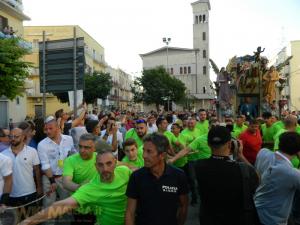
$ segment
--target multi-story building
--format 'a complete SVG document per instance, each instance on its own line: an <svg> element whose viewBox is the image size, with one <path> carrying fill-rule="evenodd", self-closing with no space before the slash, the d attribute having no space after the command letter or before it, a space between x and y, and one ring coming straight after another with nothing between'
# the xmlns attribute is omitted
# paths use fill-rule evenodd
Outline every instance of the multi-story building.
<svg viewBox="0 0 300 225"><path fill-rule="evenodd" d="M184 83L187 89L187 94L193 96L196 100L195 108L208 108L211 101L215 97L211 84L209 66L209 16L210 4L209 0L201 0L191 3L193 11L193 49L186 48L170 47L168 46L140 55L143 61L143 69L148 69L163 65L169 73Z"/></svg>
<svg viewBox="0 0 300 225"><path fill-rule="evenodd" d="M108 97L108 102L110 107L118 108L121 110L129 109L132 105L132 96L131 87L133 83L131 75L127 73L120 69L116 69L109 66L106 68L106 72L110 74L112 78L113 84L113 86Z"/></svg>
<svg viewBox="0 0 300 225"><path fill-rule="evenodd" d="M30 78L33 82L33 88L27 91L27 115L31 117L37 116L41 116L42 112L42 93L40 93L39 61L39 44L43 39L42 35L45 30L46 40L55 40L68 39L73 38L74 34L74 27L76 28L76 37L84 37L85 48L86 73L91 74L95 71L105 71L106 65L104 55L104 49L98 42L79 26L75 24L75 26L24 26L24 37L27 41L32 43L32 54L26 57L26 60L32 62L36 66L32 70ZM71 110L70 109L67 103L64 104L60 103L56 97L51 94L46 94L46 115L53 114L57 109L62 108L67 111Z"/></svg>
<svg viewBox="0 0 300 225"><path fill-rule="evenodd" d="M11 28L15 32L14 35L21 37L23 37L23 21L31 19L24 14L22 10L23 10L22 1L18 0L0 0L0 32L4 31L4 28L7 27ZM26 97L17 97L12 101L8 100L5 96L0 96L0 127L7 127L10 120L13 124L19 122L25 119L26 115Z"/></svg>
<svg viewBox="0 0 300 225"><path fill-rule="evenodd" d="M291 41L289 45L285 47L277 54L276 59L275 65L277 65L284 62L289 56L292 56L292 58L289 63L289 64L284 67L280 72L282 77L287 79L286 80L285 86L280 94L280 98L283 99L287 100L287 105L290 110L295 110L299 111L300 109L300 90L298 86L300 82L300 40L294 40L296 41Z"/></svg>

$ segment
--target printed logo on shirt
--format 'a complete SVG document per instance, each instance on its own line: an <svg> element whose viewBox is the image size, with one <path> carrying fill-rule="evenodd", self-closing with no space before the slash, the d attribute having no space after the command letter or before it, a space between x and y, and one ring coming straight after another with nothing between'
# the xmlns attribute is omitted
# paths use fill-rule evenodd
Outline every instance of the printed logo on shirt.
<svg viewBox="0 0 300 225"><path fill-rule="evenodd" d="M163 185L162 188L163 192L176 193L177 193L178 187L175 187Z"/></svg>

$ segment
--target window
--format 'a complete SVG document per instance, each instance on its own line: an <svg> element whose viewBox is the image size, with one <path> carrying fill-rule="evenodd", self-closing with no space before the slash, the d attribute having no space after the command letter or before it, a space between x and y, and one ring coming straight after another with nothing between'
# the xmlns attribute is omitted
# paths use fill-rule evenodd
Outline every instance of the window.
<svg viewBox="0 0 300 225"><path fill-rule="evenodd" d="M202 15L200 15L199 18L199 23L203 22L202 21Z"/></svg>
<svg viewBox="0 0 300 225"><path fill-rule="evenodd" d="M206 50L203 50L203 58L206 58Z"/></svg>
<svg viewBox="0 0 300 225"><path fill-rule="evenodd" d="M198 24L198 16L195 16L195 24Z"/></svg>
<svg viewBox="0 0 300 225"><path fill-rule="evenodd" d="M39 49L39 39L33 39L32 46L32 47L34 50Z"/></svg>
<svg viewBox="0 0 300 225"><path fill-rule="evenodd" d="M173 74L174 74L173 68L171 68L170 73Z"/></svg>
<svg viewBox="0 0 300 225"><path fill-rule="evenodd" d="M0 31L3 31L5 27L8 27L8 19L6 17L0 16Z"/></svg>
<svg viewBox="0 0 300 225"><path fill-rule="evenodd" d="M187 72L187 68L185 66L184 68L184 74L188 73Z"/></svg>
<svg viewBox="0 0 300 225"><path fill-rule="evenodd" d="M206 66L203 66L203 75L206 75L207 71L207 70Z"/></svg>
<svg viewBox="0 0 300 225"><path fill-rule="evenodd" d="M19 105L20 105L20 98L18 96L16 99L16 104Z"/></svg>
<svg viewBox="0 0 300 225"><path fill-rule="evenodd" d="M191 67L189 65L188 70L188 74L191 74Z"/></svg>
<svg viewBox="0 0 300 225"><path fill-rule="evenodd" d="M93 59L96 59L96 52L93 48Z"/></svg>
<svg viewBox="0 0 300 225"><path fill-rule="evenodd" d="M203 90L203 94L207 93L206 92L206 87L204 85Z"/></svg>
<svg viewBox="0 0 300 225"><path fill-rule="evenodd" d="M180 74L184 73L183 72L182 67L180 67Z"/></svg>
<svg viewBox="0 0 300 225"><path fill-rule="evenodd" d="M206 32L203 32L202 35L203 42L204 41L206 40Z"/></svg>
<svg viewBox="0 0 300 225"><path fill-rule="evenodd" d="M206 22L206 17L207 16L203 15L203 23Z"/></svg>

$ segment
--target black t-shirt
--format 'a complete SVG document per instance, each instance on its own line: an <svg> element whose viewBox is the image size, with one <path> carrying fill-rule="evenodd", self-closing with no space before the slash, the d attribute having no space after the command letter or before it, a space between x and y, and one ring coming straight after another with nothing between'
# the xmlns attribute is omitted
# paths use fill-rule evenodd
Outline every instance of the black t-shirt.
<svg viewBox="0 0 300 225"><path fill-rule="evenodd" d="M243 201L244 197L243 192L243 179L239 164L236 162L232 161L227 157L220 157L212 156L212 158L203 160L198 160L195 168L201 202L200 209L200 225L241 225L245 224L243 215L244 209ZM250 176L253 181L250 188L251 192L250 194L253 195L258 184L258 177L254 169L249 166Z"/></svg>
<svg viewBox="0 0 300 225"><path fill-rule="evenodd" d="M166 165L163 175L158 179L153 175L151 173L149 169L144 167L134 172L131 176L128 185L126 195L130 198L137 199L136 221L135 225L177 225L177 217L176 217L179 204L179 196L187 194L188 190L187 180L183 171L172 166Z"/></svg>

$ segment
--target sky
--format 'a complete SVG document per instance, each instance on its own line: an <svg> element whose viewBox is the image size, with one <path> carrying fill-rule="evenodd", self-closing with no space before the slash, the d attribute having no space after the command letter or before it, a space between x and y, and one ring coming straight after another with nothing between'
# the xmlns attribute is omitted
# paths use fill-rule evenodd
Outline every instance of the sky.
<svg viewBox="0 0 300 225"><path fill-rule="evenodd" d="M120 68L134 76L140 75L142 70L142 61L139 55L160 48L165 45L162 41L162 37L171 37L170 47L192 48L193 44L193 17L191 3L195 1L187 0L87 0L82 1L76 0L23 0L24 13L30 17L31 21L25 22L24 25L79 25L105 48L105 59L108 64L116 68ZM253 53L259 45L266 49L262 55L267 56L270 60L274 59L277 53L292 40L300 40L300 0L210 0L211 8L209 18L210 28L210 57L216 62L219 67L226 66L230 58L236 55L240 56ZM213 71L210 78L215 79Z"/></svg>

